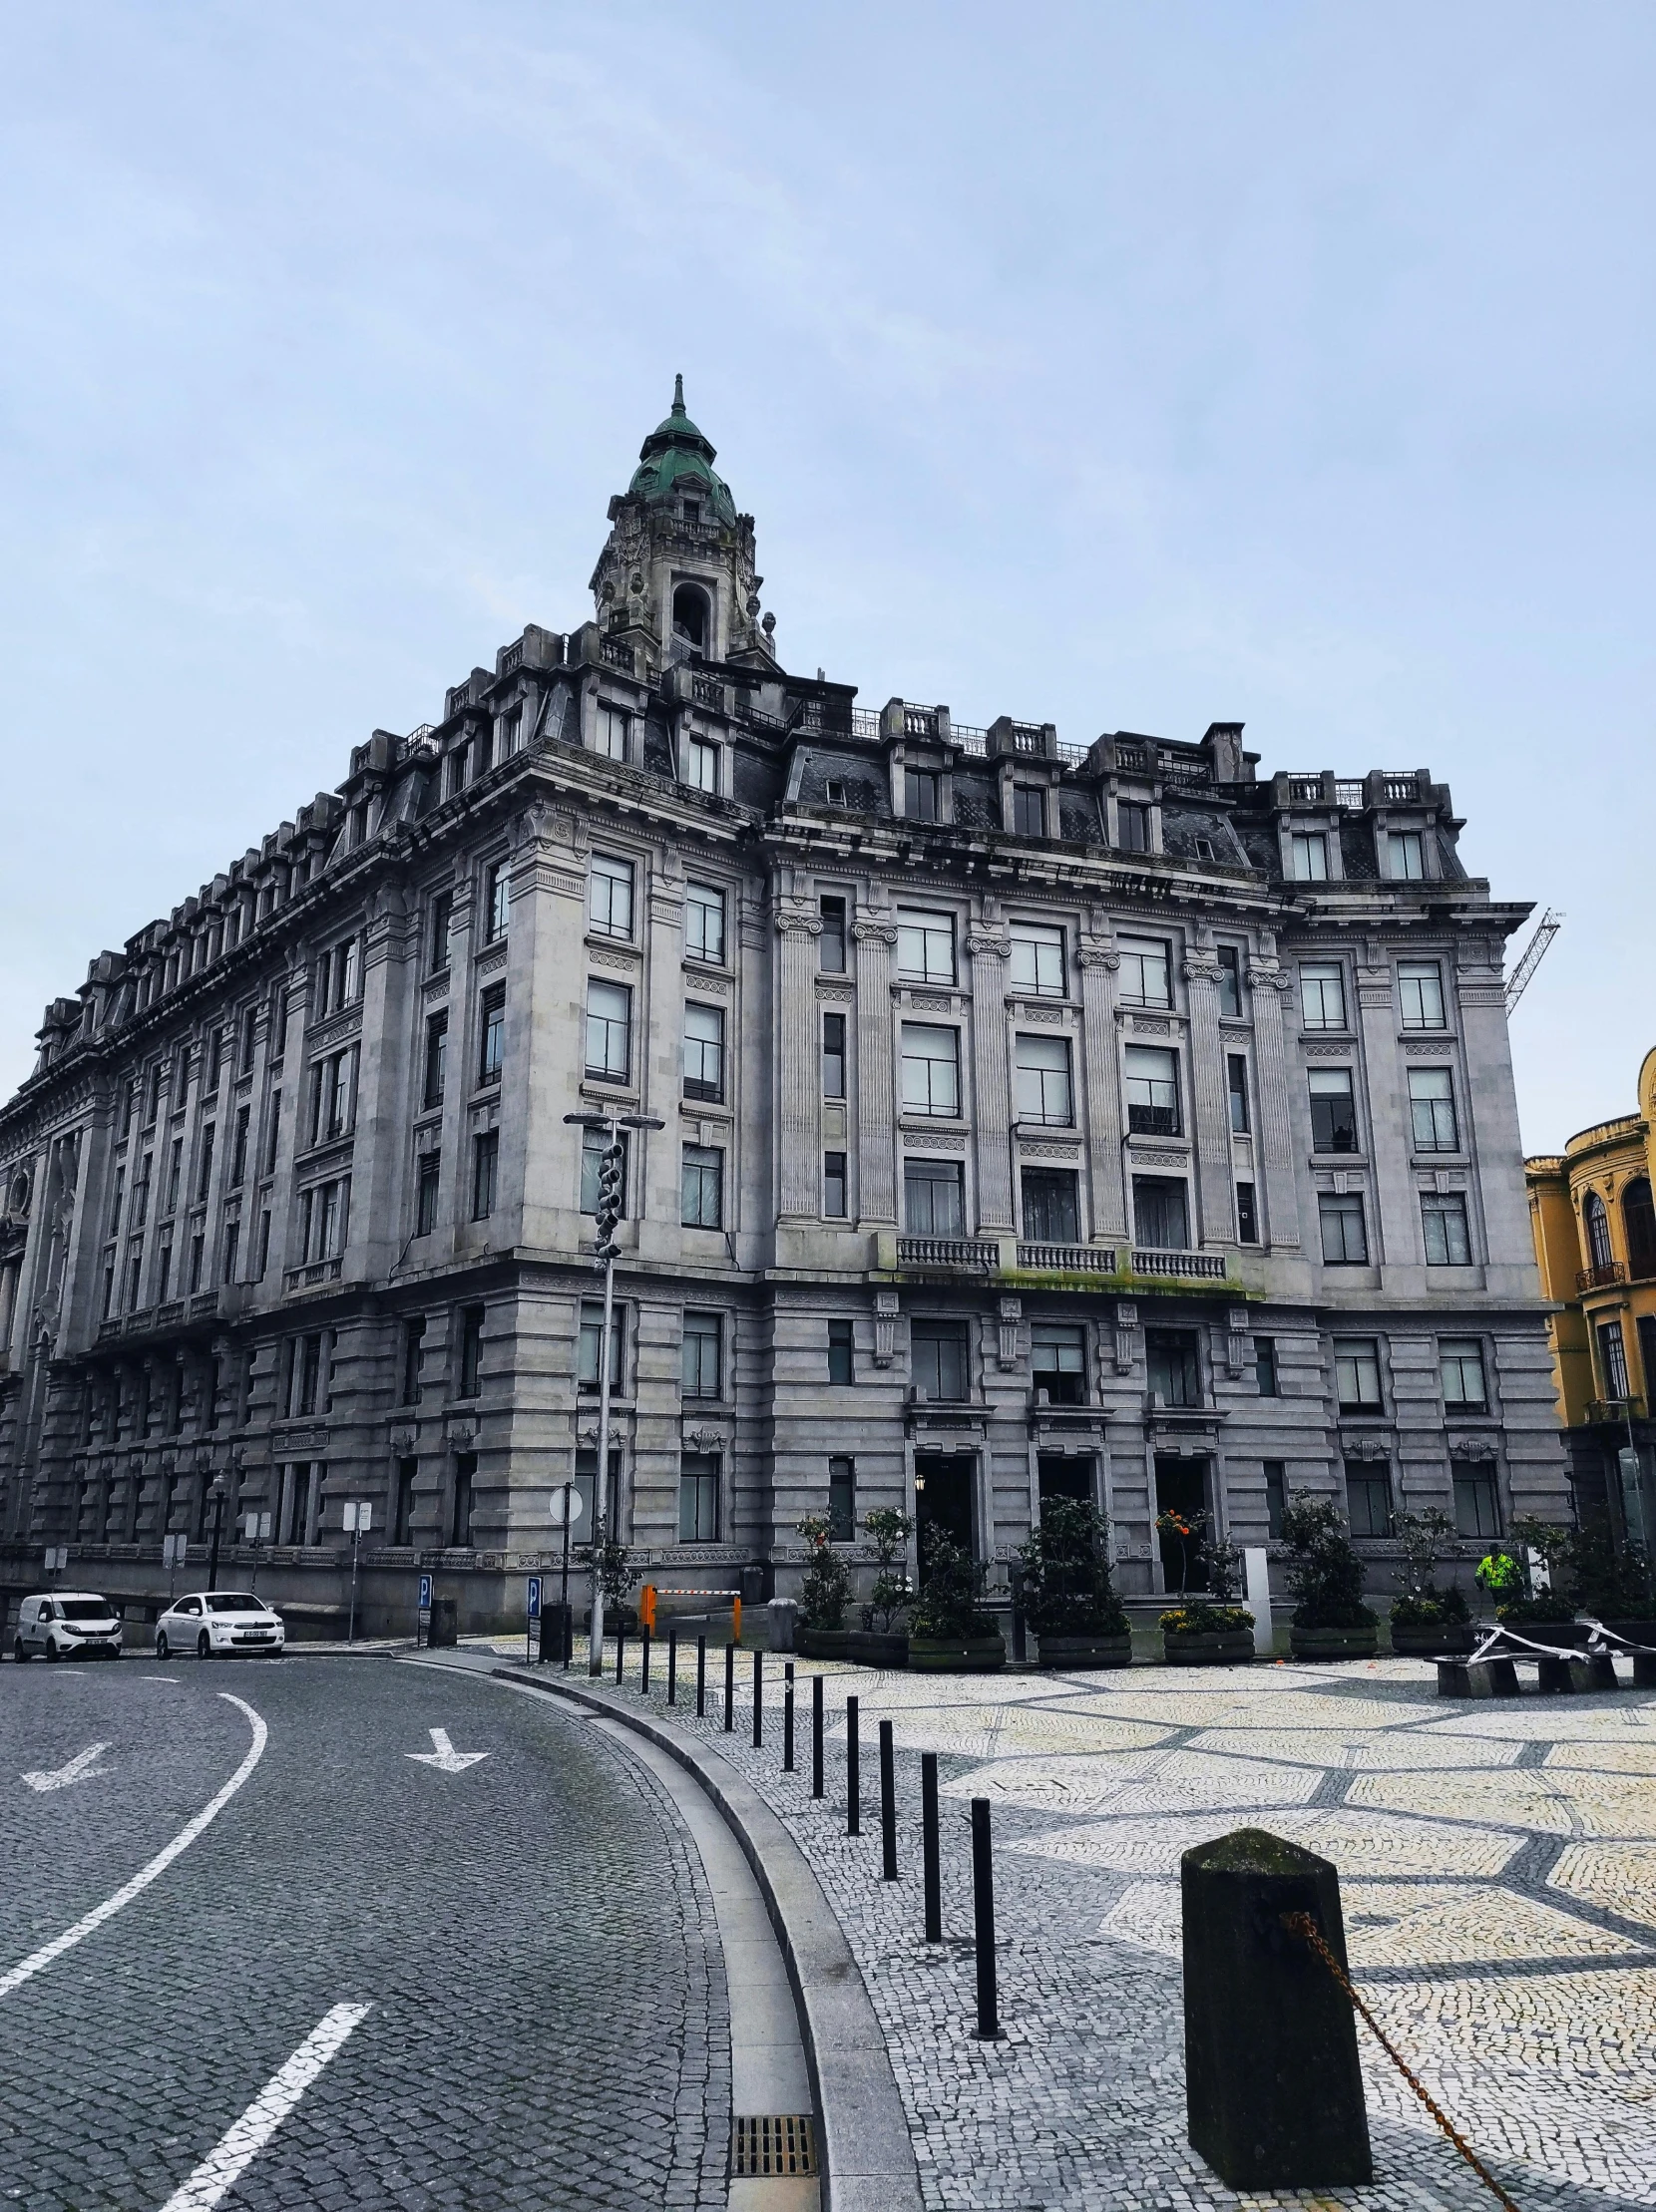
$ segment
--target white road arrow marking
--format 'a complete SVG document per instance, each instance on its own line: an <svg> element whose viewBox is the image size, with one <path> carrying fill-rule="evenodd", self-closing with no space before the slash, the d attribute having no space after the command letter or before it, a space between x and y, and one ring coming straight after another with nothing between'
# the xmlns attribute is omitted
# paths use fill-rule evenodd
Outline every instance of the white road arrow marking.
<svg viewBox="0 0 1656 2212"><path fill-rule="evenodd" d="M434 1726L429 1731L433 1747L429 1753L410 1753L405 1755L418 1762L430 1764L446 1773L459 1773L490 1755L486 1752L461 1753L454 1750L447 1730Z"/></svg>
<svg viewBox="0 0 1656 2212"><path fill-rule="evenodd" d="M50 1792L108 1772L107 1768L98 1766L96 1762L109 1747L108 1742L98 1742L82 1751L59 1769L29 1772L22 1775L24 1782L36 1792Z"/></svg>

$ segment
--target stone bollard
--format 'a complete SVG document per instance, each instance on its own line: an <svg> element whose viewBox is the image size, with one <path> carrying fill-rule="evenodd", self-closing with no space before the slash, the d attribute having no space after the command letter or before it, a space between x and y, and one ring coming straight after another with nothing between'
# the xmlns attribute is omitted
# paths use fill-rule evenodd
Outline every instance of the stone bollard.
<svg viewBox="0 0 1656 2212"><path fill-rule="evenodd" d="M1353 2009L1343 1990L1314 1950L1284 1926L1284 1914L1308 1913L1343 1968L1346 1958L1337 1874L1332 1864L1260 1829L1241 1829L1184 1853L1181 1865L1188 2140L1227 2185L1236 2190L1335 2189L1371 2182L1372 2162Z"/></svg>

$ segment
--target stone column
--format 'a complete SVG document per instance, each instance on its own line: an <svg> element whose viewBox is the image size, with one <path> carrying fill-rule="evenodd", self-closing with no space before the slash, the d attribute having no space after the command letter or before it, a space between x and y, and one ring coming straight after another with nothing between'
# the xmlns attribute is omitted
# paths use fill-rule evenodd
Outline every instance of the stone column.
<svg viewBox="0 0 1656 2212"><path fill-rule="evenodd" d="M503 1091L499 1198L504 1213L518 1218L518 1242L541 1251L558 1250L560 1219L572 1221L578 1204L581 1131L564 1123L563 1115L580 1110L584 1060L583 935L587 890L582 860L568 841L572 825L538 797L524 811L512 878L507 1011L509 1048L505 1076L513 1105ZM637 1206L636 1177L628 1205Z"/></svg>
<svg viewBox="0 0 1656 2212"><path fill-rule="evenodd" d="M977 1225L980 1235L1015 1232L1011 1132L1012 1108L1009 1082L1005 1001L1007 965L1012 950L1009 932L976 923L967 934L967 947L972 957L974 1098L972 1112L976 1135L978 1200Z"/></svg>
<svg viewBox="0 0 1656 2212"><path fill-rule="evenodd" d="M362 933L361 1023L355 1038L357 1052L351 1197L344 1276L356 1280L385 1276L396 1262L405 1238L399 1204L409 1107L409 1064L411 1053L423 1054L423 1028L417 1040L410 1036L408 984L419 946L418 919L405 916L401 888L375 888ZM296 1104L304 1112L309 1099L301 1097Z"/></svg>
<svg viewBox="0 0 1656 2212"><path fill-rule="evenodd" d="M777 1037L776 1142L778 1169L779 1214L781 1219L814 1219L820 1214L820 1083L815 992L816 940L822 931L821 918L797 898L778 902L774 915L777 939L774 1005Z"/></svg>
<svg viewBox="0 0 1656 2212"><path fill-rule="evenodd" d="M1293 988L1293 977L1282 969L1273 954L1249 965L1247 977L1252 995L1259 1085L1257 1154L1263 1165L1265 1192L1264 1238L1276 1249L1299 1249L1301 1242L1292 1155L1284 1011Z"/></svg>
<svg viewBox="0 0 1656 2212"><path fill-rule="evenodd" d="M858 1175L860 1223L871 1228L897 1224L893 1057L893 959L898 927L888 914L865 908L851 926L857 949L858 1017L858 1095L859 1117Z"/></svg>
<svg viewBox="0 0 1656 2212"><path fill-rule="evenodd" d="M1087 1148L1092 1169L1094 1242L1125 1244L1130 1234L1126 1214L1120 1083L1114 1001L1114 980L1120 957L1112 942L1105 936L1082 936L1075 955L1080 969L1087 1099Z"/></svg>
<svg viewBox="0 0 1656 2212"><path fill-rule="evenodd" d="M1358 1081L1367 1087L1369 1114L1369 1146L1372 1163L1372 1193L1367 1210L1371 1265L1414 1267L1418 1243L1418 1201L1410 1169L1413 1134L1400 1061L1391 966L1384 953L1371 940L1363 945L1356 968L1358 1020L1363 1047Z"/></svg>
<svg viewBox="0 0 1656 2212"><path fill-rule="evenodd" d="M1206 1248L1234 1245L1231 1141L1217 988L1221 972L1217 959L1206 949L1193 951L1183 965L1188 992L1193 1134L1200 1212L1199 1244Z"/></svg>

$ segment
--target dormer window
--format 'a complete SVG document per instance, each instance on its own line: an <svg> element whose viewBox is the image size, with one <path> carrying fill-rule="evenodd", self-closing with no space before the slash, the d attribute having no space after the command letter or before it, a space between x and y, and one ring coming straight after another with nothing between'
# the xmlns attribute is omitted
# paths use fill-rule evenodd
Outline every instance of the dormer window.
<svg viewBox="0 0 1656 2212"><path fill-rule="evenodd" d="M836 807L843 807L847 805L846 785L843 779L826 779L825 788L826 804Z"/></svg>
<svg viewBox="0 0 1656 2212"><path fill-rule="evenodd" d="M705 592L694 584L680 584L674 591L672 601L672 621L673 635L687 643L696 652L705 652L708 646L709 608ZM694 519L699 519L699 509L697 505ZM687 502L686 519L691 519Z"/></svg>
<svg viewBox="0 0 1656 2212"><path fill-rule="evenodd" d="M720 748L716 743L700 738L691 738L687 744L685 762L686 774L685 779L692 787L709 794L718 795L720 788Z"/></svg>
<svg viewBox="0 0 1656 2212"><path fill-rule="evenodd" d="M1032 837L1042 837L1045 830L1045 794L1042 786L1016 782L1013 787L1013 826L1016 834Z"/></svg>
<svg viewBox="0 0 1656 2212"><path fill-rule="evenodd" d="M683 504L683 518L686 524L695 527L701 523L701 505L699 501L686 499Z"/></svg>
<svg viewBox="0 0 1656 2212"><path fill-rule="evenodd" d="M941 813L941 777L938 771L906 767L904 773L904 812L907 820L924 823L938 823Z"/></svg>

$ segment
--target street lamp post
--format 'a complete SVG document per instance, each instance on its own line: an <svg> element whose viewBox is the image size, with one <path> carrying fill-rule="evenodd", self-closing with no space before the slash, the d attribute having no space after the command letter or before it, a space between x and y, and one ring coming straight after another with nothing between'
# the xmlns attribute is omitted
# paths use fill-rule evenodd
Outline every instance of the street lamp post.
<svg viewBox="0 0 1656 2212"><path fill-rule="evenodd" d="M615 1263L620 1251L614 1235L624 1208L624 1145L620 1133L621 1127L659 1130L666 1125L658 1117L620 1115L613 1111L567 1114L566 1123L603 1131L608 1139L601 1160L596 1215L598 1241L596 1259L603 1271L604 1289L599 1355L599 1389L600 1413L594 1505L592 1593L589 1646L589 1674L596 1677L602 1672L604 1645L603 1551L606 1543L611 1407L611 1369L613 1334Z"/></svg>
<svg viewBox="0 0 1656 2212"><path fill-rule="evenodd" d="M207 1587L209 1591L215 1589L223 1508L226 1494L221 1476L214 1475L208 1494L213 1510L208 1566Z"/></svg>

